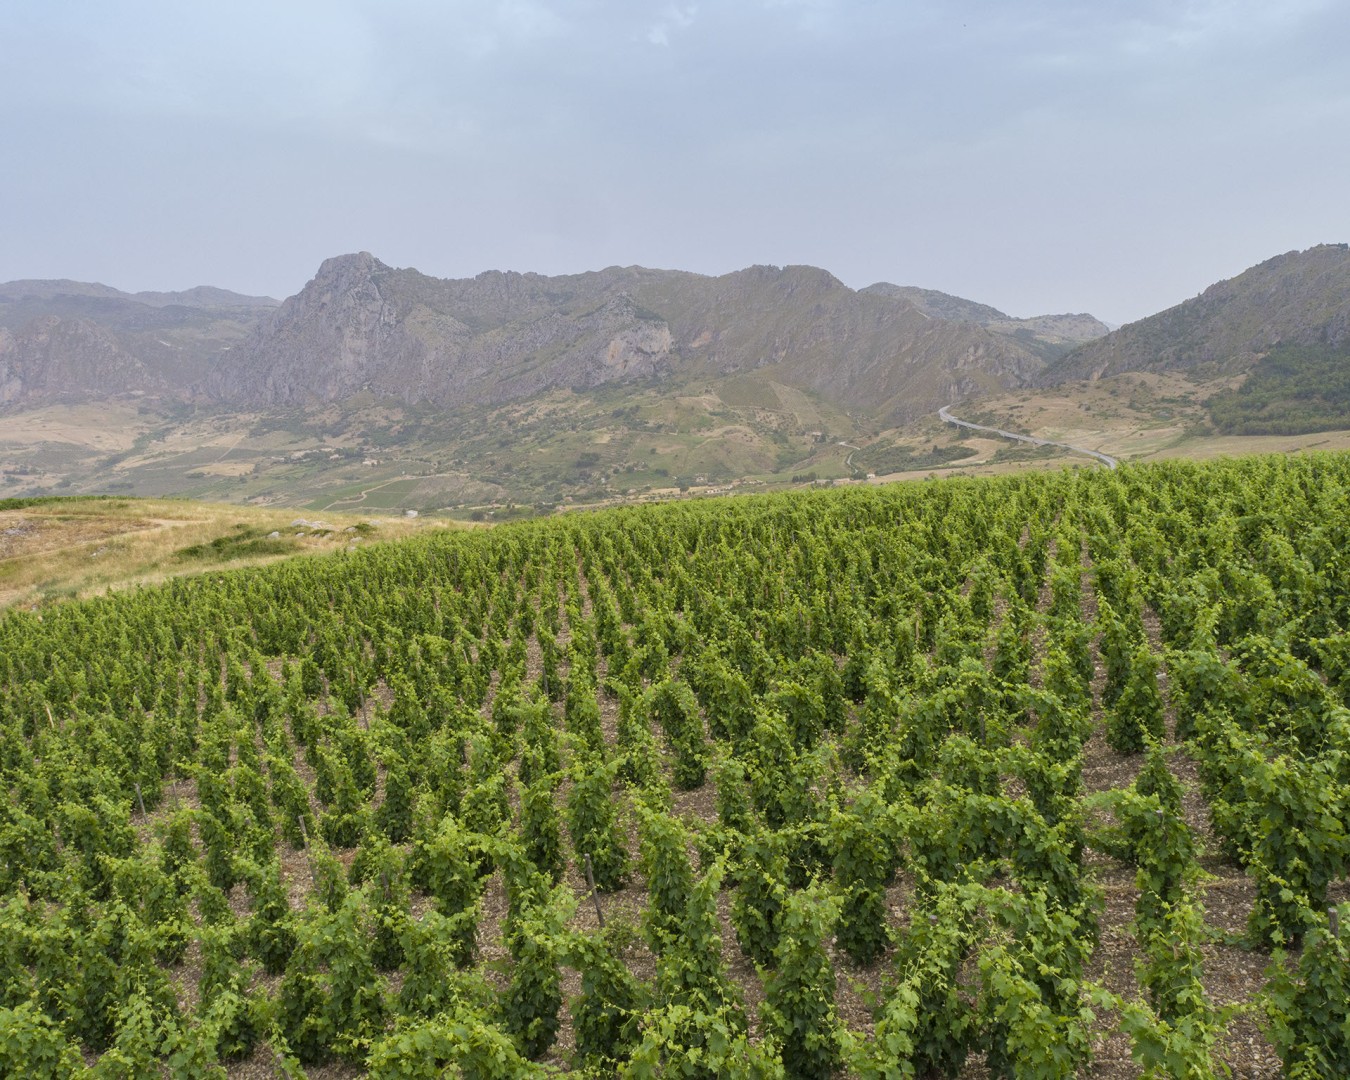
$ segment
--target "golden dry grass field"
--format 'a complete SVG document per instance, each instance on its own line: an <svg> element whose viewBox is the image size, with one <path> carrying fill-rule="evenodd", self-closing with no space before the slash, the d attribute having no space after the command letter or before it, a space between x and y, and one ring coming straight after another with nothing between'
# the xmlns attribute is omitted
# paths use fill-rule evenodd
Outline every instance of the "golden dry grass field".
<svg viewBox="0 0 1350 1080"><path fill-rule="evenodd" d="M117 498L93 499L74 498L45 501L16 509L0 510L0 609L18 605L31 606L58 598L84 597L132 585L159 581L177 575L260 564L291 556L324 553L409 534L420 529L446 527L446 523L420 519L363 517L349 514L318 514L290 509L263 509L175 500Z"/></svg>

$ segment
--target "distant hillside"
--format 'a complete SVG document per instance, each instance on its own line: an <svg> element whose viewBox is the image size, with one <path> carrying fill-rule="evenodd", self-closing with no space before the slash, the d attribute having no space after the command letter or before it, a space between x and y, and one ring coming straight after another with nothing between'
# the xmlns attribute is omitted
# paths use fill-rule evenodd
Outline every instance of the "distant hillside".
<svg viewBox="0 0 1350 1080"><path fill-rule="evenodd" d="M860 290L863 294L876 295L908 301L929 317L987 325L992 322L1007 320L1008 316L994 307L951 295L943 292L911 286L901 286L886 282L879 282Z"/></svg>
<svg viewBox="0 0 1350 1080"><path fill-rule="evenodd" d="M1023 342L970 322L931 317L905 297L849 289L826 271L807 266L755 267L718 277L632 267L559 277L489 271L472 279L443 280L386 265L366 252L327 260L306 287L258 325L244 349L214 371L205 388L217 402L265 407L340 402L358 394L445 407L524 400L551 390L759 372L836 404L890 420L909 419L970 393L1026 384L1045 363L1035 331Z"/></svg>
<svg viewBox="0 0 1350 1080"><path fill-rule="evenodd" d="M129 294L98 284L52 281L0 284L0 496L124 492L360 512L443 511L495 520L552 508L747 486L779 487L954 465L1011 464L1009 448L962 446L935 422L940 405L1003 399L1008 409L991 423L1085 446L1103 446L1128 427L1137 454L1220 433L1284 437L1350 425L1347 249L1325 246L1271 260L1181 306L1110 334L1089 314L1013 319L997 308L935 291L881 283L854 291L818 267L756 266L717 277L632 266L558 277L493 271L455 281L391 267L366 252L329 258L300 292L281 303L202 287L178 292Z"/></svg>
<svg viewBox="0 0 1350 1080"><path fill-rule="evenodd" d="M1350 428L1350 342L1336 347L1325 345L1278 345L1258 361L1240 387L1215 395L1208 403L1210 418L1217 430L1225 434L1252 435L1287 435Z"/></svg>
<svg viewBox="0 0 1350 1080"><path fill-rule="evenodd" d="M37 280L0 283L0 405L30 406L61 400L95 400L128 392L184 399L216 363L278 302L269 298L245 296L206 286L181 292L128 294L104 285L61 280Z"/></svg>
<svg viewBox="0 0 1350 1080"><path fill-rule="evenodd" d="M1104 336L1111 328L1089 314L1059 314L1020 319L1014 318L995 308L938 291L881 282L861 290L866 294L881 295L910 302L931 318L976 324L993 333L1009 339L1037 354L1048 363L1060 357L1081 344Z"/></svg>
<svg viewBox="0 0 1350 1080"><path fill-rule="evenodd" d="M1070 343L1106 330L1091 316L1051 316L1014 321L993 308L937 293L880 285L856 292L818 268L758 266L718 277L629 266L560 277L491 271L471 279L445 280L389 266L366 252L328 259L302 291L283 303L202 286L181 292L127 294L104 285L66 281L21 281L0 285L0 406L32 407L46 402L92 400L130 393L233 409L311 407L368 398L447 409L530 400L557 390L685 381L753 373L878 420L903 422L964 396L1025 385Z"/></svg>
<svg viewBox="0 0 1350 1080"><path fill-rule="evenodd" d="M1046 385L1080 379L1095 379L1131 371L1177 371L1206 376L1249 371L1263 355L1276 346L1319 346L1336 349L1350 341L1350 246L1335 243L1281 255L1264 262L1231 279L1217 283L1194 298L1158 314L1123 327L1064 356L1041 372L1037 381Z"/></svg>
<svg viewBox="0 0 1350 1080"><path fill-rule="evenodd" d="M64 279L29 279L0 283L0 302L7 302L93 299L131 302L153 307L182 306L197 308L247 308L263 310L277 306L279 302L272 298L243 295L211 286L197 286L183 291L169 292L146 291L129 293L98 283L87 283Z"/></svg>

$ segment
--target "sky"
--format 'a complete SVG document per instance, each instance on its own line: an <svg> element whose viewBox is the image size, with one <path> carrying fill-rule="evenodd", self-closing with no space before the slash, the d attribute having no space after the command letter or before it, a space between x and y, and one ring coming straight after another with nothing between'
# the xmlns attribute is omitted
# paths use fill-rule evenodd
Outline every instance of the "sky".
<svg viewBox="0 0 1350 1080"><path fill-rule="evenodd" d="M1119 324L1162 310L1275 254L1350 237L1350 3L1342 0L578 0L117 0L5 0L0 56L0 277L94 280L133 292L210 285L281 298L299 291L326 257L357 250L440 277L467 277L491 269L561 274L632 264L718 274L757 264L816 264L856 289L879 280L952 292L1020 316L1082 310Z"/></svg>

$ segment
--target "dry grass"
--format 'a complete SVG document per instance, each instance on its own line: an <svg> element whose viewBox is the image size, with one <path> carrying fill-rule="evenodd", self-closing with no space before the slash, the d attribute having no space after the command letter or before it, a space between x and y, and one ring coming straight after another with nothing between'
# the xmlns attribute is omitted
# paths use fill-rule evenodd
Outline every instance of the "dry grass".
<svg viewBox="0 0 1350 1080"><path fill-rule="evenodd" d="M176 500L117 499L67 499L0 513L0 608L35 606L52 599L85 597L135 585L153 583L175 576L265 563L289 556L321 554L379 539L394 538L445 524L424 519L384 518L280 509L262 509ZM275 530L288 546L285 554L182 556L183 549L240 534L241 528L263 538ZM328 528L301 528L293 524L301 518Z"/></svg>
<svg viewBox="0 0 1350 1080"><path fill-rule="evenodd" d="M42 443L57 443L79 448L94 455L125 452L132 448L137 437L152 427L150 420L139 414L136 406L123 402L112 401L72 405L62 404L6 415L3 432L0 436L0 452L9 447L20 447Z"/></svg>

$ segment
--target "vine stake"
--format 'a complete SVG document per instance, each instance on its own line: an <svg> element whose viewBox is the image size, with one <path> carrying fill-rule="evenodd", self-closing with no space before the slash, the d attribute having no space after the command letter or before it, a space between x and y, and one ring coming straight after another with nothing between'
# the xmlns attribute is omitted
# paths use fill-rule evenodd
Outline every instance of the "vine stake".
<svg viewBox="0 0 1350 1080"><path fill-rule="evenodd" d="M584 857L586 877L592 900L596 911L599 928L603 930L605 926L603 914L594 878L591 856L588 852Z"/></svg>
<svg viewBox="0 0 1350 1080"><path fill-rule="evenodd" d="M311 889L315 883L315 878L312 859L313 850L309 839L304 821L303 815L297 815L297 821L305 847L306 866L309 872Z"/></svg>

